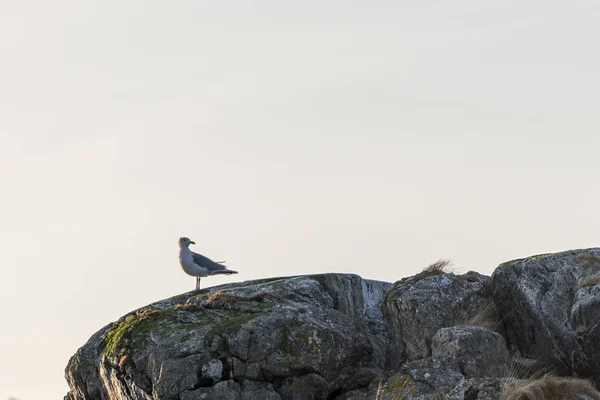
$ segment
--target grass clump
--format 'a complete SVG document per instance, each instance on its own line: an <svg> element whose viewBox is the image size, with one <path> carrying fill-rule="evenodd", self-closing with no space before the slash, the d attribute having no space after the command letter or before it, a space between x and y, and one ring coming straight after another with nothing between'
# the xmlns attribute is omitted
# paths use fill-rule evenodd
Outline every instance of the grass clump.
<svg viewBox="0 0 600 400"><path fill-rule="evenodd" d="M432 276L436 276L441 275L452 272L451 268L453 264L451 260L441 259L430 264L426 267L420 272L410 278L406 278L402 280L403 284L414 284L420 281L425 278ZM387 297L393 290L389 290L386 295Z"/></svg>
<svg viewBox="0 0 600 400"><path fill-rule="evenodd" d="M429 265L422 270L421 274L423 274L426 276L439 275L445 273L450 272L450 268L453 264L451 260L443 259L434 262Z"/></svg>
<svg viewBox="0 0 600 400"><path fill-rule="evenodd" d="M239 308L240 303L248 303L252 302L257 303L262 303L267 301L276 299L276 296L268 292L264 292L254 293L247 296L239 295L227 290L217 290L219 291L212 292L203 303L206 308L213 309L224 309L229 310Z"/></svg>
<svg viewBox="0 0 600 400"><path fill-rule="evenodd" d="M238 296L228 291L223 290L219 290L211 293L208 297L203 303L207 308L222 308L222 306L229 304L229 305L238 303L246 301L243 297Z"/></svg>
<svg viewBox="0 0 600 400"><path fill-rule="evenodd" d="M458 325L475 326L485 328L489 330L494 331L500 326L501 322L498 318L498 314L496 306L494 302L491 299L484 302L479 308L473 316L464 318L458 321Z"/></svg>
<svg viewBox="0 0 600 400"><path fill-rule="evenodd" d="M579 395L587 395L596 400L600 400L600 392L596 391L592 383L588 380L556 376L548 374L539 379L530 380L520 385L510 385L506 384L502 386L500 400L566 400L572 396Z"/></svg>
<svg viewBox="0 0 600 400"><path fill-rule="evenodd" d="M187 302L186 303L180 304L176 304L173 308L177 311L195 311L200 310L203 308L201 306L195 303Z"/></svg>
<svg viewBox="0 0 600 400"><path fill-rule="evenodd" d="M395 393L391 399L392 400L400 400L405 399L406 395L410 393L414 388L414 384L410 384L410 375L393 375L388 381L385 385L382 385L383 379L380 379L377 390L375 399L379 400L383 398L381 396L393 393Z"/></svg>
<svg viewBox="0 0 600 400"><path fill-rule="evenodd" d="M451 260L441 259L432 263L426 267L419 273L415 277L415 282L430 276L434 276L439 275L450 272L450 268L453 264Z"/></svg>
<svg viewBox="0 0 600 400"><path fill-rule="evenodd" d="M581 253L577 256L577 259L580 265L584 267L591 268L600 267L600 255L599 257L596 253L589 251Z"/></svg>
<svg viewBox="0 0 600 400"><path fill-rule="evenodd" d="M590 251L586 251L577 255L577 260L579 264L583 267L596 270L600 268L600 257L595 253ZM582 288L594 286L600 283L600 273L595 273L584 278L578 281L573 287L573 292L575 293Z"/></svg>
<svg viewBox="0 0 600 400"><path fill-rule="evenodd" d="M588 276L581 280L573 286L573 290L575 293L582 288L594 286L600 283L600 274L596 274Z"/></svg>
<svg viewBox="0 0 600 400"><path fill-rule="evenodd" d="M549 376L554 372L553 368L543 363L540 363L539 360L527 359L518 358L518 357L516 358L512 358L509 364L505 366L504 370L503 377L521 381L525 380L528 382L539 379L545 376Z"/></svg>

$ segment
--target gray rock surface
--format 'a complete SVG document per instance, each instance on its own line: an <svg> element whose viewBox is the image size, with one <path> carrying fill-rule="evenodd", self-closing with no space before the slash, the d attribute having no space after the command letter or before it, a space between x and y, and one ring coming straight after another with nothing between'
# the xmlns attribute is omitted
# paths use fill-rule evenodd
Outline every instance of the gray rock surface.
<svg viewBox="0 0 600 400"><path fill-rule="evenodd" d="M503 379L495 378L473 378L464 380L458 383L456 387L449 392L444 398L446 400L498 400L502 389Z"/></svg>
<svg viewBox="0 0 600 400"><path fill-rule="evenodd" d="M486 308L487 304L491 301L491 297L485 285L488 277L471 272L463 275L457 275L446 273L430 276L417 275L413 277L403 279L395 283L386 296L382 304L382 310L390 325L386 365L387 369L397 369L407 361L416 360L431 356L431 340L440 328L453 326L464 323Z"/></svg>
<svg viewBox="0 0 600 400"><path fill-rule="evenodd" d="M532 257L500 264L491 278L472 272L461 275L430 270L394 283L371 281L350 274L328 274L267 279L230 284L175 296L136 310L98 331L71 359L64 373L71 389L65 400L195 400L199 399L254 400L322 399L327 400L499 400L501 391L511 390L523 398L530 393L564 393L561 398L600 399L600 394L588 380L561 378L574 376L600 381L600 249L586 249ZM548 371L561 376L545 375Z"/></svg>
<svg viewBox="0 0 600 400"><path fill-rule="evenodd" d="M492 275L492 285L496 304L503 315L509 349L518 352L525 357L540 360L552 366L556 373L569 376L575 374L579 376L594 378L599 384L600 368L600 286L594 285L578 288L578 284L585 279L600 272L600 249L584 249L552 254L540 255L508 262L501 264Z"/></svg>
<svg viewBox="0 0 600 400"><path fill-rule="evenodd" d="M421 360L417 360L404 364L400 370L401 373L410 377L413 382L421 383L421 392L432 394L435 392L446 392L455 387L457 383L464 379L457 361L454 357L440 356L442 357L429 357Z"/></svg>
<svg viewBox="0 0 600 400"><path fill-rule="evenodd" d="M327 274L264 280L225 285L197 292L192 292L152 304L129 314L95 334L70 361L65 375L71 388L70 399L191 399L202 398L237 399L269 398L302 399L323 399L347 386L359 368L375 368L384 364L384 352L387 345L386 324L380 313L379 304L391 283L366 281L355 275Z"/></svg>
<svg viewBox="0 0 600 400"><path fill-rule="evenodd" d="M502 336L485 328L474 326L455 326L440 329L432 339L433 357L450 357L457 363L462 374L466 378L499 377L503 377L507 369L508 351L504 340Z"/></svg>

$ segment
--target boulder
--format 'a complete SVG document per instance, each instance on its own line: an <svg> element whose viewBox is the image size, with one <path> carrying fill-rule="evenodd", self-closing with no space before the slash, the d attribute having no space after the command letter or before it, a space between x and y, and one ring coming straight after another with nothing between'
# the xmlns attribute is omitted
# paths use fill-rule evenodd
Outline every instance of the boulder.
<svg viewBox="0 0 600 400"><path fill-rule="evenodd" d="M495 301L504 322L507 344L510 350L525 357L539 360L552 366L554 371L559 375L589 377L600 383L600 322L599 302L600 288L597 284L600 280L594 278L600 271L600 249L596 248L535 256L503 263L492 274L492 285Z"/></svg>
<svg viewBox="0 0 600 400"><path fill-rule="evenodd" d="M422 386L420 392L428 394L443 393L447 392L456 386L457 383L464 379L456 359L451 356L441 356L439 357L431 357L406 363L400 368L400 373L410 377L411 381L417 383L417 386Z"/></svg>
<svg viewBox="0 0 600 400"><path fill-rule="evenodd" d="M379 304L391 283L366 281L355 275L327 274L321 275L271 279L233 284L188 293L155 303L128 314L94 335L70 361L66 371L67 380L71 388L69 398L74 400L119 399L187 399L213 398L226 399L324 399L348 385L358 369L382 366L387 345L386 324L379 311Z"/></svg>
<svg viewBox="0 0 600 400"><path fill-rule="evenodd" d="M500 334L481 327L473 326L456 326L440 329L432 339L433 357L450 357L456 362L462 375L466 378L497 377L503 377L507 369L508 351L504 339Z"/></svg>
<svg viewBox="0 0 600 400"><path fill-rule="evenodd" d="M381 305L383 314L389 325L388 334L389 341L386 362L386 369L397 369L406 362L425 358L431 356L431 340L439 329L465 323L479 314L489 309L492 300L486 282L488 277L472 272L462 275L455 275L451 273L441 273L429 276L423 273L396 282L386 295Z"/></svg>

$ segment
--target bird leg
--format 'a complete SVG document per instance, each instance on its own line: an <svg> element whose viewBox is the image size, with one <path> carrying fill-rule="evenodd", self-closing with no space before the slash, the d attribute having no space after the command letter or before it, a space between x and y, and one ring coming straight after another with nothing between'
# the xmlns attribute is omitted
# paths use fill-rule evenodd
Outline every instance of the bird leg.
<svg viewBox="0 0 600 400"><path fill-rule="evenodd" d="M200 279L202 279L198 276L197 275L196 286L196 290L200 290Z"/></svg>

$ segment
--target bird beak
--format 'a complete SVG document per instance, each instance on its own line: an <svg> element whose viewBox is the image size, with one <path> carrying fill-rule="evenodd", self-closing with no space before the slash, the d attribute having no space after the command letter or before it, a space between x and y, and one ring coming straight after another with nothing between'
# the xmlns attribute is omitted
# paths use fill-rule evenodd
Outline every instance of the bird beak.
<svg viewBox="0 0 600 400"><path fill-rule="evenodd" d="M190 241L191 244L197 244L193 241Z"/></svg>

